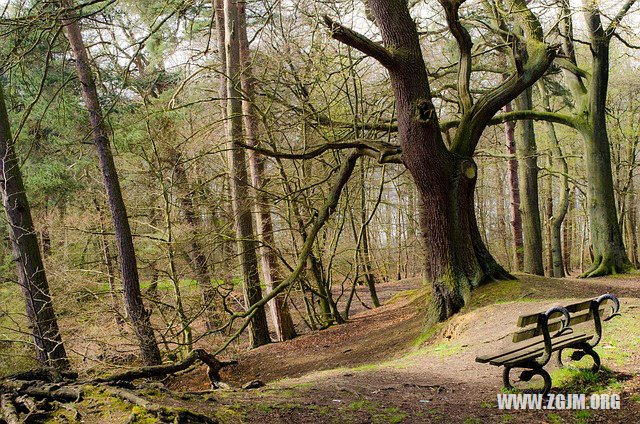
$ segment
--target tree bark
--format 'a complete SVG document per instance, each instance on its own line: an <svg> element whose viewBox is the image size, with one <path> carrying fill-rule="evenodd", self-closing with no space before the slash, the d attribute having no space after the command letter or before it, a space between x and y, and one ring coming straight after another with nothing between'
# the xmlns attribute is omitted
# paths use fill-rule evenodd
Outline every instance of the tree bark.
<svg viewBox="0 0 640 424"><path fill-rule="evenodd" d="M520 206L523 222L523 241L524 253L523 272L538 275L544 275L544 269L542 255L542 238L538 192L538 172L536 142L533 120L522 120L519 126L520 131L516 140L516 150L519 163L518 167L521 201ZM516 100L517 110L533 110L531 89L529 88L522 93Z"/></svg>
<svg viewBox="0 0 640 424"><path fill-rule="evenodd" d="M268 197L264 189L266 185L264 156L255 151L249 149L248 156L252 185L255 191L254 199L257 235L261 243L259 251L262 273L267 291L271 291L281 279L276 255L274 251L275 245L271 215ZM242 65L241 84L244 96L242 103L246 140L247 144L253 146L257 145L258 129L258 120L255 109L255 80L252 73L252 62L247 35L246 20L246 3L238 1L240 60ZM273 298L268 304L278 341L290 340L296 336L296 331L286 301L286 296L280 295Z"/></svg>
<svg viewBox="0 0 640 424"><path fill-rule="evenodd" d="M133 326L140 348L142 361L147 365L160 364L162 360L150 319L142 300L134 245L125 205L106 129L104 123L104 119L87 52L82 37L79 22L79 17L72 12L64 11L63 24L72 50L85 104L89 117L94 142L112 216L122 273L124 298L128 316ZM73 7L72 0L61 0L62 7L68 9Z"/></svg>
<svg viewBox="0 0 640 424"><path fill-rule="evenodd" d="M522 231L522 216L520 210L520 197L518 171L518 161L516 157L515 126L515 122L509 121L505 123L505 129L506 149L508 154L513 157L508 160L508 170L510 193L510 217L511 230L513 238L513 272L523 271L524 267L524 251ZM504 106L504 112L508 113L512 111L512 107L511 102Z"/></svg>
<svg viewBox="0 0 640 424"><path fill-rule="evenodd" d="M257 248L253 226L251 200L249 196L248 183L244 144L242 103L239 88L241 77L238 6L238 0L224 0L226 69L227 83L227 141L229 148L229 155L231 194L238 242L238 250L244 285L245 302L247 309L262 299L256 252ZM270 338L264 308L260 307L252 318L250 326L250 346L254 348L270 342Z"/></svg>
<svg viewBox="0 0 640 424"><path fill-rule="evenodd" d="M26 310L35 347L37 360L42 367L51 366L64 369L69 368L66 351L60 335L56 317L53 306L39 245L32 218L30 206L26 194L19 163L14 150L14 141L11 130L2 88L0 85L0 191L9 229L9 235L17 268L18 282L24 294Z"/></svg>

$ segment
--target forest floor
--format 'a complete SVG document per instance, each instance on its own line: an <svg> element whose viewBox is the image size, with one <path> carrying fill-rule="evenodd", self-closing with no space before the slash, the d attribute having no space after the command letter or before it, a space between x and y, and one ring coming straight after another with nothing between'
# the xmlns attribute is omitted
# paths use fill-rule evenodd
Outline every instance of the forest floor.
<svg viewBox="0 0 640 424"><path fill-rule="evenodd" d="M424 333L423 321L426 293L417 279L381 284L380 293L385 305L376 309L362 309L348 323L299 337L291 341L267 345L241 354L236 366L226 368L222 377L232 388L198 393L209 388L204 366L165 381L168 390L145 393L156 402L170 406L181 406L202 412L224 423L407 423L564 422L637 422L640 410L640 276L636 274L588 280L547 278L520 275L517 281L493 282L474 291L471 301L460 314ZM543 310L555 304L597 296L607 292L615 293L621 300L621 315L604 324L603 339L597 348L605 368L596 375L575 370L551 370L555 393L620 393L620 410L572 410L506 411L497 408L496 394L501 393L503 369L475 362L474 358L509 343L517 316ZM131 412L124 403L97 394L76 405L86 422L128 422ZM256 379L267 383L264 387L248 390L238 388L244 383Z"/></svg>

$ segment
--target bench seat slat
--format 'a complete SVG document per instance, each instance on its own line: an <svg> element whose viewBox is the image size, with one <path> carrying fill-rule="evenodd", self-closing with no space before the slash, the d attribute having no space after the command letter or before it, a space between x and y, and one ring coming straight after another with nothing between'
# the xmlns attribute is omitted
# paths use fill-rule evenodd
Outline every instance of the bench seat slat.
<svg viewBox="0 0 640 424"><path fill-rule="evenodd" d="M515 343L535 337L543 334L542 324L538 324L537 326L531 328L520 330L514 333L512 341ZM570 324L571 326L592 320L594 319L593 313L589 310L588 310L577 313L571 313L571 317ZM550 320L548 324L548 330L551 332L559 330L562 326L562 318L555 318L557 319ZM605 308L600 308L599 311L601 318L604 314Z"/></svg>
<svg viewBox="0 0 640 424"><path fill-rule="evenodd" d="M506 361L502 362L497 365L513 366L519 363L533 359L540 356L544 353L544 346L541 346L537 351L533 351L525 355ZM586 341L592 338L592 335L582 334L577 337L573 339L561 342L562 343L553 344L553 351L555 351L575 345Z"/></svg>
<svg viewBox="0 0 640 424"><path fill-rule="evenodd" d="M516 325L519 327L525 327L534 324L538 323L541 313L536 313L534 314L524 315L519 317ZM592 300L586 300L571 304L565 307L570 313L576 313L589 308Z"/></svg>
<svg viewBox="0 0 640 424"><path fill-rule="evenodd" d="M544 349L544 341L542 337L538 337L535 339L531 340L526 343L521 343L505 350L487 355L477 357L475 362L485 363L489 362L492 364L497 361L505 360L505 356L510 359L513 355L517 356L522 352L528 352L532 350ZM552 337L552 343L555 347L555 344L564 342L568 340L572 340L576 338L584 335L584 333L570 333Z"/></svg>

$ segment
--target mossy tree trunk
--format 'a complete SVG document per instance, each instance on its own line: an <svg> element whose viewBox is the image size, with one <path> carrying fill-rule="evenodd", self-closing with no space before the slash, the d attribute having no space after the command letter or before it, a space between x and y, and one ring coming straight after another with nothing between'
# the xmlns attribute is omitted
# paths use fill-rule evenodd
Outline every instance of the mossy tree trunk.
<svg viewBox="0 0 640 424"><path fill-rule="evenodd" d="M585 84L584 80L586 74L578 69L573 39L572 13L569 2L565 0L562 4L563 10L563 23L560 27L562 32L564 53L572 66L563 70L566 81L574 96L576 104L575 116L576 126L584 139L587 180L587 197L593 253L593 262L591 267L580 276L591 277L626 271L632 267L625 251L621 228L618 222L611 165L610 148L606 120L606 106L609 72L609 53L610 41L621 21L636 1L627 0L606 29L603 24L598 2L593 0L584 0L583 11L586 23L591 55L591 79Z"/></svg>
<svg viewBox="0 0 640 424"><path fill-rule="evenodd" d="M542 236L539 203L537 151L533 120L524 120L518 123L518 133L516 139L516 152L518 159L520 202L520 209L522 217L524 258L523 263L523 272L538 275L544 275L544 270L542 252ZM516 100L516 106L518 110L533 110L532 91L529 87Z"/></svg>

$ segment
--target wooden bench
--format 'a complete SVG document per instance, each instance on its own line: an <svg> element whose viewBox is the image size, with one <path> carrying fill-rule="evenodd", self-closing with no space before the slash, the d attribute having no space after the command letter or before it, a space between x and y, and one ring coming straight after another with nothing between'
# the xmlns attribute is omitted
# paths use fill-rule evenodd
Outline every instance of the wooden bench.
<svg viewBox="0 0 640 424"><path fill-rule="evenodd" d="M586 355L592 356L593 362L592 371L597 372L600 368L600 358L593 349L600 341L602 334L602 321L606 321L617 315L620 305L616 296L612 294L605 294L597 298L583 301L565 306L555 306L544 312L520 316L516 324L520 329L514 333L512 340L515 344L504 350L476 358L477 362L490 364L496 366L504 366L503 379L505 388L513 389L509 376L512 368L525 368L519 377L520 381L530 381L533 376L540 375L544 381L544 388L523 390L527 393L541 393L545 396L551 388L551 376L543 368L553 356L558 366L562 368L562 350L567 349L574 349L570 360L580 360ZM569 325L584 323L593 321L594 332L575 331ZM604 305L608 300L613 304L608 307ZM605 315L609 307L609 313Z"/></svg>

